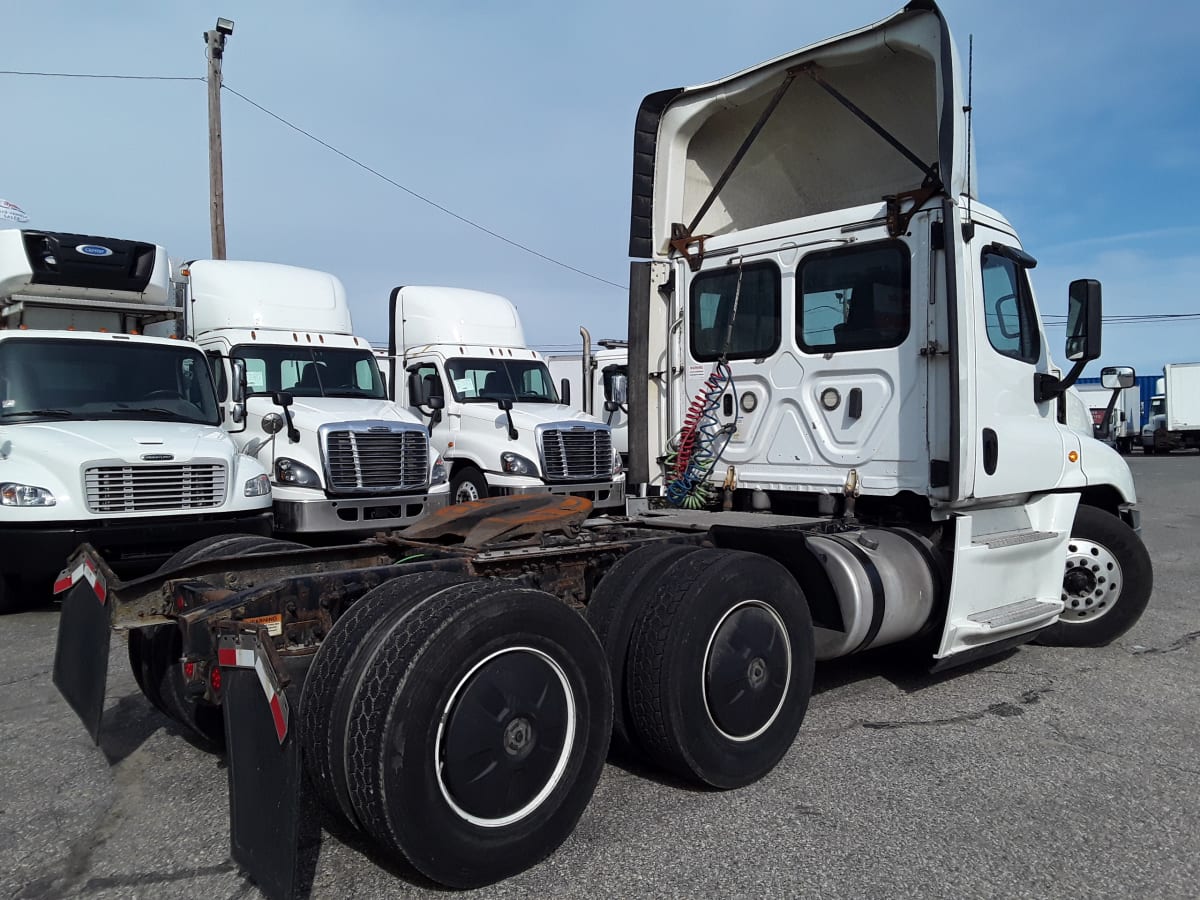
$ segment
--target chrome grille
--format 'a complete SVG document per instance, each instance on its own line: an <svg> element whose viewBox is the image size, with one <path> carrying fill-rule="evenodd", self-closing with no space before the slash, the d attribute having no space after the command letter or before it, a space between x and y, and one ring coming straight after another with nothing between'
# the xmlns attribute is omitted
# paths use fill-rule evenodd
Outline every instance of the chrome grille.
<svg viewBox="0 0 1200 900"><path fill-rule="evenodd" d="M172 464L170 465L104 466L89 468L84 473L86 504L92 513L128 512L158 510L186 510L221 506L226 496L226 469L222 464Z"/></svg>
<svg viewBox="0 0 1200 900"><path fill-rule="evenodd" d="M541 432L542 450L546 479L550 481L574 481L594 479L612 480L612 449L611 432L606 428L578 427L548 428Z"/></svg>
<svg viewBox="0 0 1200 900"><path fill-rule="evenodd" d="M402 491L422 488L428 483L428 440L424 430L395 430L380 427L376 429L328 430L325 437L326 467L331 492Z"/></svg>

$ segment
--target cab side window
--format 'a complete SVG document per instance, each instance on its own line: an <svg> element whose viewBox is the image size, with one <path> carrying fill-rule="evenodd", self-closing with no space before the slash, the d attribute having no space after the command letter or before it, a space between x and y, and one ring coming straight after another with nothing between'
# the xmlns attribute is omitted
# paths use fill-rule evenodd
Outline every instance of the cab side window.
<svg viewBox="0 0 1200 900"><path fill-rule="evenodd" d="M430 396L439 395L443 393L440 386L440 377L436 366L430 362L412 367L408 370L416 375L416 384L419 391L418 395L410 398L410 402L414 405L427 406Z"/></svg>
<svg viewBox="0 0 1200 900"><path fill-rule="evenodd" d="M1011 259L986 249L982 255L981 264L985 325L989 341L995 350L1002 355L1029 363L1036 363L1040 356L1040 341L1031 293L1024 268Z"/></svg>

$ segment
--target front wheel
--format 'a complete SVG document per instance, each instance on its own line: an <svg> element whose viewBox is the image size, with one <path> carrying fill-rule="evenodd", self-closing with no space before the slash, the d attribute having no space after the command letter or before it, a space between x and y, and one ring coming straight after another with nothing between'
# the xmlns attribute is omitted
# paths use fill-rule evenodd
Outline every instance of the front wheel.
<svg viewBox="0 0 1200 900"><path fill-rule="evenodd" d="M1061 596L1065 607L1057 622L1038 636L1038 643L1059 646L1103 646L1125 633L1135 624L1147 606L1153 586L1153 573L1149 554L1137 534L1116 516L1095 507L1081 505L1077 511L1068 546Z"/></svg>
<svg viewBox="0 0 1200 900"><path fill-rule="evenodd" d="M487 482L482 472L478 469L471 466L465 466L452 477L450 487L450 503L463 503L486 499L489 495Z"/></svg>

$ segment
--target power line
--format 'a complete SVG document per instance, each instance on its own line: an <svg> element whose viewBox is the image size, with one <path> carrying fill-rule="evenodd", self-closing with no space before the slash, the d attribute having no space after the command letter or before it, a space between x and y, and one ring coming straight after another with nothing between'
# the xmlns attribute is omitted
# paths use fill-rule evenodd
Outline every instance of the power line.
<svg viewBox="0 0 1200 900"><path fill-rule="evenodd" d="M223 88L275 120L336 154L351 163L426 204L488 235L534 256L575 273L622 290L628 290L627 286L616 283L558 260L488 228L483 225L457 213L396 181L258 103L224 83Z"/></svg>
<svg viewBox="0 0 1200 900"><path fill-rule="evenodd" d="M92 79L136 80L153 81L204 81L204 77L196 76L127 75L115 74L47 72L8 70L0 70L0 75L30 76L45 77Z"/></svg>
<svg viewBox="0 0 1200 900"><path fill-rule="evenodd" d="M448 208L402 184L288 120L226 84L222 84L222 88L287 127L338 155L349 162L418 200L463 223L513 247L559 267L623 291L628 287L576 267L543 253L527 245L508 237ZM206 81L204 77L194 76L122 75L95 73L36 72L32 71L0 70L0 75L101 79L166 81Z"/></svg>

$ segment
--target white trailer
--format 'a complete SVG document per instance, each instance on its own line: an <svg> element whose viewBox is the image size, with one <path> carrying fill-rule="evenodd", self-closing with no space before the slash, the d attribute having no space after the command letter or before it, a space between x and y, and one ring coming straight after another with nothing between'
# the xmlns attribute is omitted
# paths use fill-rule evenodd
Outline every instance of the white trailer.
<svg viewBox="0 0 1200 900"><path fill-rule="evenodd" d="M389 386L396 401L429 420L431 439L450 468L451 502L465 502L493 496L545 492L586 497L600 510L623 510L625 496L621 457L613 445L611 429L594 416L569 408L569 397L561 399L543 357L527 347L518 311L508 299L494 294L447 287L409 286L395 288L390 297Z"/></svg>
<svg viewBox="0 0 1200 900"><path fill-rule="evenodd" d="M49 600L52 582L76 547L86 542L99 549L117 570L129 575L151 568L193 541L228 532L271 533L270 484L260 464L241 454L219 427L213 384L203 355L193 343L144 336L141 330L154 321L174 322L181 311L170 302L168 258L164 249L153 244L68 233L9 229L0 234L0 611L42 594Z"/></svg>
<svg viewBox="0 0 1200 900"><path fill-rule="evenodd" d="M615 339L602 339L598 342L600 349L591 347L591 335L585 327L580 328L584 348L578 353L547 353L546 362L554 379L560 384L565 382L570 385L569 394L577 408L604 421L612 430L613 444L624 460L628 451L628 421L629 413L626 396L628 373L627 341Z"/></svg>
<svg viewBox="0 0 1200 900"><path fill-rule="evenodd" d="M406 526L447 505L447 474L438 453L431 451L426 427L407 411L390 400L368 341L356 336L342 282L330 273L274 263L226 260L196 260L181 266L176 281L180 304L187 310L186 333L203 347L216 374L219 399L224 405L223 425L245 451L263 460L272 475L276 532L292 536L375 531ZM245 400L235 400L226 386L236 384Z"/></svg>
<svg viewBox="0 0 1200 900"><path fill-rule="evenodd" d="M1157 379L1155 393L1151 400L1151 417L1142 430L1142 446L1147 453L1168 453L1174 450L1200 448L1200 362L1163 365L1163 377Z"/></svg>

